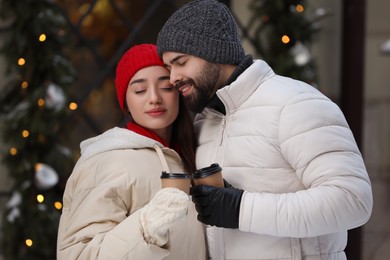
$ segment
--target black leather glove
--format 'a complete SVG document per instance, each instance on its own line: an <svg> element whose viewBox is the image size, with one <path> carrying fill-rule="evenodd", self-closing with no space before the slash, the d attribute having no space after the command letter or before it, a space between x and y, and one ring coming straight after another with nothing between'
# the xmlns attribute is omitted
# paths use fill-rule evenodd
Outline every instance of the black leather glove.
<svg viewBox="0 0 390 260"><path fill-rule="evenodd" d="M243 190L237 189L231 186L228 188L222 188L205 185L191 186L190 193L198 214L197 219L201 222L208 225L226 228L230 228L234 229L239 227L239 218L240 206Z"/></svg>

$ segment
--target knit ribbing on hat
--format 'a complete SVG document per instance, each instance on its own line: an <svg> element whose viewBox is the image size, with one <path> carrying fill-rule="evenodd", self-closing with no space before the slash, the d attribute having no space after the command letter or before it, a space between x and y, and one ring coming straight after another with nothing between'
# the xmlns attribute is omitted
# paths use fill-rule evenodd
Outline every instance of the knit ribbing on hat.
<svg viewBox="0 0 390 260"><path fill-rule="evenodd" d="M115 82L117 97L120 106L123 112L125 108L125 104L126 94L127 90L130 79L141 69L152 66L164 66L163 62L157 54L156 45L152 44L141 44L133 47L128 50L122 57L117 66L116 71Z"/></svg>
<svg viewBox="0 0 390 260"><path fill-rule="evenodd" d="M196 0L189 3L176 11L167 21L159 33L157 41L157 48L158 54L162 57L163 52L170 51L194 55L210 62L225 64L238 64L245 56L238 31L237 25L227 6L215 0Z"/></svg>

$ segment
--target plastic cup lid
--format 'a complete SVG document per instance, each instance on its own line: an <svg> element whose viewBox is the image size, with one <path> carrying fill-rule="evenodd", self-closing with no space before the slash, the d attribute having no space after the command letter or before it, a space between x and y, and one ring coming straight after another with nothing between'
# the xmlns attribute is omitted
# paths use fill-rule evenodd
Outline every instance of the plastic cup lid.
<svg viewBox="0 0 390 260"><path fill-rule="evenodd" d="M199 169L194 172L193 177L196 178L203 178L218 172L222 171L222 169L219 165L218 163L214 163L210 165L210 166Z"/></svg>
<svg viewBox="0 0 390 260"><path fill-rule="evenodd" d="M192 179L192 174L184 173L168 173L164 171L163 171L160 178L163 179Z"/></svg>

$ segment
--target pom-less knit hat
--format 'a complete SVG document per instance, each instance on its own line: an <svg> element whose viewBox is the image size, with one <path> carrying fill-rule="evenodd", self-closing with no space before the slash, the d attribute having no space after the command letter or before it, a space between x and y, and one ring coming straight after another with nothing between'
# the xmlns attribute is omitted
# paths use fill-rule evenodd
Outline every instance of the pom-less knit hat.
<svg viewBox="0 0 390 260"><path fill-rule="evenodd" d="M157 49L161 58L164 51L170 51L188 54L196 56L210 62L225 64L237 64L244 58L245 54L239 36L237 25L227 6L215 0L195 0L185 5L176 11L167 21L159 33L157 41Z"/></svg>
<svg viewBox="0 0 390 260"><path fill-rule="evenodd" d="M130 79L141 69L152 66L164 66L163 62L157 54L156 45L152 44L141 44L133 47L128 50L122 57L117 66L116 70L116 74L115 81L117 97L122 110L123 112L125 108L125 104L126 94L127 90Z"/></svg>

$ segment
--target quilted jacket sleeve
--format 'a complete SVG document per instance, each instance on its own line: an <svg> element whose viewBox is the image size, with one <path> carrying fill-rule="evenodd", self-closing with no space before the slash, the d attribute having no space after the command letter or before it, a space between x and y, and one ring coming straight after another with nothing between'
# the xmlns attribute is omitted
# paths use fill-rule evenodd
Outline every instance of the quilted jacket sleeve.
<svg viewBox="0 0 390 260"><path fill-rule="evenodd" d="M148 244L144 240L140 223L140 209L127 216L127 209L124 202L120 198L113 189L107 189L103 187L98 188L84 191L86 194L78 194L69 208L64 208L59 230L58 252L57 257L59 260L66 259L162 259L169 254L169 250Z"/></svg>
<svg viewBox="0 0 390 260"><path fill-rule="evenodd" d="M253 193L245 192L243 196L240 217L240 230L248 232L277 236L298 237L311 237L348 230L362 225L369 220L372 208L372 194L370 181L360 152L354 139L353 135L340 109L334 103L324 96L313 93L302 93L289 100L282 109L280 116L279 134L280 150L283 157L291 166L306 189L297 192L277 194L265 193Z"/></svg>

